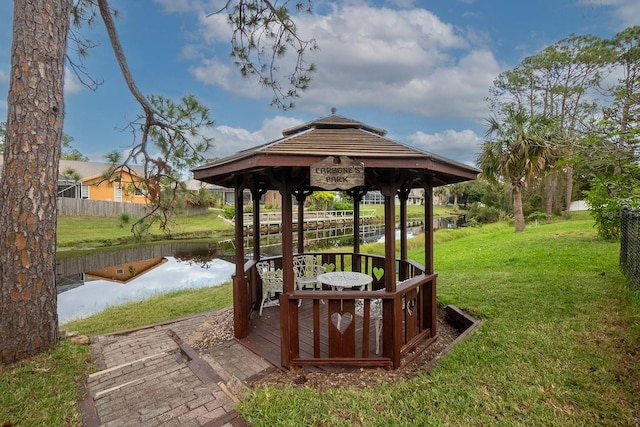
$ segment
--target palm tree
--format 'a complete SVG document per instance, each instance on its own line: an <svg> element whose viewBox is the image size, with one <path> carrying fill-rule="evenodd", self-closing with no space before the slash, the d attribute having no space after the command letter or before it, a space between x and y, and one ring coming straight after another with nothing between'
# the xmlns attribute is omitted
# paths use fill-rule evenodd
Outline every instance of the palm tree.
<svg viewBox="0 0 640 427"><path fill-rule="evenodd" d="M555 136L557 127L554 120L547 115L539 114L530 114L521 108L511 108L507 110L503 122L494 117L487 120L487 130L481 152L478 158L477 163L482 172L483 177L493 183L506 182L511 185L514 212L515 232L523 231L525 227L524 217L522 207L522 191L529 180L540 173L551 156L551 143Z"/></svg>

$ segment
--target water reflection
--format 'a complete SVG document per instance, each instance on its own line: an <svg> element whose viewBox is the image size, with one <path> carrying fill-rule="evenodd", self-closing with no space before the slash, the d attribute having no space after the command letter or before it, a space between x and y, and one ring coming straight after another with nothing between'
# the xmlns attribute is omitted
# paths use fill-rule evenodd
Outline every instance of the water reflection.
<svg viewBox="0 0 640 427"><path fill-rule="evenodd" d="M88 256L58 262L58 271L66 273L57 277L59 322L63 323L97 313L108 307L134 301L144 300L154 295L180 289L189 289L219 285L230 280L235 268L234 264L221 258L219 253L209 247L199 250L194 246L192 256L189 255L189 249L183 244L178 248L174 245L158 245L151 247L120 251L117 253ZM110 266L106 264L115 257L121 258L123 253L128 257L125 263ZM168 252L173 255L143 259L139 258L150 253L156 255Z"/></svg>

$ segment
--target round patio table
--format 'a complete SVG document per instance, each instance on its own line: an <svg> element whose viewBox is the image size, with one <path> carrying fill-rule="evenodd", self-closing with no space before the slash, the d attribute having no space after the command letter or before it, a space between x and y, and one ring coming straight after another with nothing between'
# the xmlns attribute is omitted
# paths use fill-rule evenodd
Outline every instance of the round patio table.
<svg viewBox="0 0 640 427"><path fill-rule="evenodd" d="M337 272L329 272L318 275L317 280L321 283L330 286L335 290L340 290L357 287L361 290L365 290L367 286L374 281L372 277L366 274L358 272L342 271Z"/></svg>

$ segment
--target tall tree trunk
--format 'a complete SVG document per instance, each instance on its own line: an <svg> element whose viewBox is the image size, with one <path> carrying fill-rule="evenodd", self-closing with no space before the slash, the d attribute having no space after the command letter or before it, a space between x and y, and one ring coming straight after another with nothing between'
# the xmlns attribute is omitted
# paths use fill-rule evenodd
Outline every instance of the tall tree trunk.
<svg viewBox="0 0 640 427"><path fill-rule="evenodd" d="M566 205L565 214L568 215L571 213L572 194L573 190L573 168L570 164L566 168L566 177L567 181L566 186L566 191L565 195L566 199Z"/></svg>
<svg viewBox="0 0 640 427"><path fill-rule="evenodd" d="M514 221L515 231L518 232L525 230L525 221L523 212L522 199L522 192L519 183L515 183L517 184L512 184L512 193L514 212Z"/></svg>
<svg viewBox="0 0 640 427"><path fill-rule="evenodd" d="M556 193L557 185L557 180L554 174L550 172L545 177L547 193L546 196L546 204L545 208L546 212L547 220L550 221L553 219L553 201Z"/></svg>
<svg viewBox="0 0 640 427"><path fill-rule="evenodd" d="M4 155L4 164L0 184L0 364L10 363L44 351L54 346L58 339L57 297L55 283L56 219L56 195L62 130L64 114L63 89L65 53L72 0L14 0L10 85L7 102L8 108Z"/></svg>

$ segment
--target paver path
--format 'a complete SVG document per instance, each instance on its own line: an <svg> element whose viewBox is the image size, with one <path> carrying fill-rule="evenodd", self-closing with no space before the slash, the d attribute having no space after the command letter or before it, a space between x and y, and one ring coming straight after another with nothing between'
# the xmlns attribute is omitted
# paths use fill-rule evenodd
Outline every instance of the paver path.
<svg viewBox="0 0 640 427"><path fill-rule="evenodd" d="M92 348L99 371L90 375L87 382L88 393L82 404L86 426L246 426L245 422L234 410L242 385L252 377L273 369L272 365L233 340L218 345L201 355L188 344L190 336L206 323L214 311L174 321L123 332L95 337L92 341Z"/></svg>

